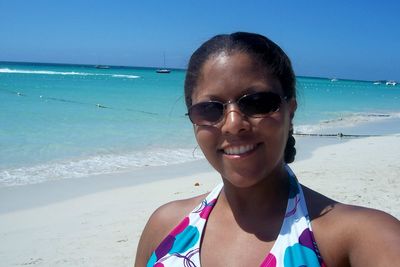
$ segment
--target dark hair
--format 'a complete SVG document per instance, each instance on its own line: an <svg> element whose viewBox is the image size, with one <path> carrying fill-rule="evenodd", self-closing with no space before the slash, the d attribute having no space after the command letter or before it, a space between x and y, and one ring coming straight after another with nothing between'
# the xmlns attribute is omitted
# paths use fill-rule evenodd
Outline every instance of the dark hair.
<svg viewBox="0 0 400 267"><path fill-rule="evenodd" d="M255 33L239 32L230 34L216 35L201 45L192 55L189 62L184 85L185 101L188 108L192 105L192 94L197 85L198 79L203 66L207 60L213 56L216 56L223 52L228 54L239 53L245 53L252 56L261 66L265 66L266 70L278 79L282 87L284 95L287 99L296 98L296 90L295 86L296 82L294 72L292 68L290 60L283 50L276 44L264 36ZM295 142L292 129L289 133L287 144L285 150L285 162L290 163L294 161L296 151L294 147Z"/></svg>

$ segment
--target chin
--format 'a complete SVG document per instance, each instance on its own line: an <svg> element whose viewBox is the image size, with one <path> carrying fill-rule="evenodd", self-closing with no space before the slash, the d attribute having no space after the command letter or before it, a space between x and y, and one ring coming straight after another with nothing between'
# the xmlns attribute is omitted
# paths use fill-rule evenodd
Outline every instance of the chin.
<svg viewBox="0 0 400 267"><path fill-rule="evenodd" d="M250 167L248 166L228 166L232 168L219 171L224 181L238 188L247 188L255 186L265 182L270 179L275 179L282 174L282 170L284 169L284 164L282 160L271 166L267 167L265 163L263 164L257 164Z"/></svg>
<svg viewBox="0 0 400 267"><path fill-rule="evenodd" d="M262 182L265 178L262 178L262 176L253 174L247 174L245 175L237 173L230 173L222 176L225 183L227 182L233 186L239 188L247 188L252 187Z"/></svg>

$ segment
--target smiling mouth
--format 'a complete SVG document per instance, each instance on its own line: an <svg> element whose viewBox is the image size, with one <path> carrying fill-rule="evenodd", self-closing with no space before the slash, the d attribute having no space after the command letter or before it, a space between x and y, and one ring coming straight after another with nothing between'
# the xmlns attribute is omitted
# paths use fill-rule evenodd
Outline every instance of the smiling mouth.
<svg viewBox="0 0 400 267"><path fill-rule="evenodd" d="M242 155L254 150L257 146L258 148L258 144L250 144L252 145L248 145L234 146L228 147L222 150L224 154L229 155Z"/></svg>

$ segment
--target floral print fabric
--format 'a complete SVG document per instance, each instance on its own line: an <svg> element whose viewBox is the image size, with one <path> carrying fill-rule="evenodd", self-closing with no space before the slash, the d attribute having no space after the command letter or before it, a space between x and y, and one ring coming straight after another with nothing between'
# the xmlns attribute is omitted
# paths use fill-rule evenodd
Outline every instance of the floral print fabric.
<svg viewBox="0 0 400 267"><path fill-rule="evenodd" d="M320 255L313 235L306 205L301 187L290 168L286 166L288 172L291 185L287 207L284 219L277 239L270 252L266 252L266 257L260 266L263 267L293 267L306 266L311 267L320 266L324 267L325 265ZM147 267L164 267L171 266L200 267L200 243L202 234L209 215L217 200L219 194L223 187L222 182L187 216L182 220L160 244L152 254L147 264Z"/></svg>

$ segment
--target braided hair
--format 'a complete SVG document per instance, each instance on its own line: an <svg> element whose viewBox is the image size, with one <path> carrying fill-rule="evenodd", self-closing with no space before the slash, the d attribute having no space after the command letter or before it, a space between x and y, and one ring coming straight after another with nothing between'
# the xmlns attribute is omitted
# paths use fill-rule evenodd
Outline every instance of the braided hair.
<svg viewBox="0 0 400 267"><path fill-rule="evenodd" d="M295 143L296 143L295 139L293 135L293 130L292 128L289 132L288 138L285 149L284 154L284 159L286 163L291 163L294 161L296 153Z"/></svg>

